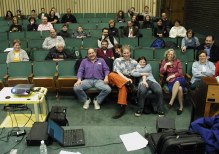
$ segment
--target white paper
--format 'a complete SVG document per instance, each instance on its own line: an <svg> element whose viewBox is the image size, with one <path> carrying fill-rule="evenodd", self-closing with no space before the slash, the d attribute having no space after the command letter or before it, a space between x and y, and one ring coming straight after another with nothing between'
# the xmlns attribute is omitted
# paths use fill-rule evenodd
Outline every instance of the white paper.
<svg viewBox="0 0 219 154"><path fill-rule="evenodd" d="M147 146L148 142L144 137L137 132L132 132L134 133L131 133L120 135L120 137L125 146L127 150L128 151L132 151L141 149Z"/></svg>
<svg viewBox="0 0 219 154"><path fill-rule="evenodd" d="M79 152L72 152L61 150L59 154L82 154Z"/></svg>
<svg viewBox="0 0 219 154"><path fill-rule="evenodd" d="M13 50L15 48L7 48L3 51L5 52L9 52Z"/></svg>

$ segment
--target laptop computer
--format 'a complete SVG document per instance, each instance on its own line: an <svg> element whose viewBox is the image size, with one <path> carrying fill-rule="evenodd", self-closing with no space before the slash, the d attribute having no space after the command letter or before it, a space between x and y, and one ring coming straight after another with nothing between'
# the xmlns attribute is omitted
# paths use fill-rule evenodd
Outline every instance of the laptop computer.
<svg viewBox="0 0 219 154"><path fill-rule="evenodd" d="M83 129L77 129L65 130L55 122L53 120L49 119L48 122L48 134L62 146L67 147L72 146L76 146L85 145L85 142Z"/></svg>

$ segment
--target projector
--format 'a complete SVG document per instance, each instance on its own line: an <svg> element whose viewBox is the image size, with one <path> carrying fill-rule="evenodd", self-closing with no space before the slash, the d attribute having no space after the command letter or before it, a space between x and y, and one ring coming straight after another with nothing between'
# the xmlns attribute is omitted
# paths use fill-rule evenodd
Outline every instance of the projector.
<svg viewBox="0 0 219 154"><path fill-rule="evenodd" d="M24 96L29 95L31 94L33 90L34 84L18 84L12 88L11 91L12 94Z"/></svg>

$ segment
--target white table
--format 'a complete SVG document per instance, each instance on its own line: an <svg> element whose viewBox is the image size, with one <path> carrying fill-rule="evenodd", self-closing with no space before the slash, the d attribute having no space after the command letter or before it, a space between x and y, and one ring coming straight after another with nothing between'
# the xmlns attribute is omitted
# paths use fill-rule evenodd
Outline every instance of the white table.
<svg viewBox="0 0 219 154"><path fill-rule="evenodd" d="M41 87L40 86L40 90L37 92L33 92L29 95L25 96L15 95L11 93L11 91L12 87L4 87L0 92L0 104L24 104L28 105L33 104L34 106L34 112L36 120L36 121L40 121L39 115L39 105L43 106L42 107L42 111L41 115L47 116L46 103L46 99L45 99L47 92L47 88Z"/></svg>

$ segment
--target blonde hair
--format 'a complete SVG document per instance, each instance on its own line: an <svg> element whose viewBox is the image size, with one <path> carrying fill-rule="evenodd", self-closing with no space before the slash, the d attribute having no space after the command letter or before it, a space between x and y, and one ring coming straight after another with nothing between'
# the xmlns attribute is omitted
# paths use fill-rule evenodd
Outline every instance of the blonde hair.
<svg viewBox="0 0 219 154"><path fill-rule="evenodd" d="M124 50L129 50L131 54L131 49L129 45L123 45L122 48L122 54Z"/></svg>
<svg viewBox="0 0 219 154"><path fill-rule="evenodd" d="M167 60L167 54L172 51L173 51L173 59L174 61L177 57L176 56L175 50L173 49L169 49L165 51L164 56L165 60Z"/></svg>

